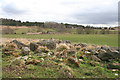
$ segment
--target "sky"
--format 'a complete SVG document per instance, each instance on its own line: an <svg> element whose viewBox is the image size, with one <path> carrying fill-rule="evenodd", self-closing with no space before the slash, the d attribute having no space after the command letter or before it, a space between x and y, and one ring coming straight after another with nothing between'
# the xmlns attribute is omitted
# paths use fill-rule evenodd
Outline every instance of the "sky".
<svg viewBox="0 0 120 80"><path fill-rule="evenodd" d="M63 23L79 24L86 25L96 26L103 27L113 27L118 25L118 4L119 0L0 0L0 18L5 18L18 20L25 21L31 21L44 22L49 21Z"/></svg>

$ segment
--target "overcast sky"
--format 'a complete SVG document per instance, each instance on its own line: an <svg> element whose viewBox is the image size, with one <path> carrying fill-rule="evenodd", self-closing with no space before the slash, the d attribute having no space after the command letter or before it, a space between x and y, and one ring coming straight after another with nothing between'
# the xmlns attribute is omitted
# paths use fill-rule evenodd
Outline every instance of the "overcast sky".
<svg viewBox="0 0 120 80"><path fill-rule="evenodd" d="M0 0L0 18L6 18L19 20L24 21L32 21L43 22L50 21L66 23L82 24L86 25L101 26L117 26L118 24L118 1L120 0Z"/></svg>

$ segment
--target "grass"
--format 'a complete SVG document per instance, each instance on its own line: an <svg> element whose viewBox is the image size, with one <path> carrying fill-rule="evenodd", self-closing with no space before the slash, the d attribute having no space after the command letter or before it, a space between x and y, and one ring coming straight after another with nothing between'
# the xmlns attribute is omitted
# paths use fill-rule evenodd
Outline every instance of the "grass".
<svg viewBox="0 0 120 80"><path fill-rule="evenodd" d="M74 43L86 43L91 44L102 45L106 45L114 47L117 47L118 45L118 35L114 34L104 34L106 35L96 34L98 35L90 34L86 35L88 34L68 34L70 35L66 34L58 34L54 35L52 34L48 34L34 35L19 34L8 34L6 35L2 35L2 37L7 38L19 38L34 39L48 39L53 38L63 40L69 40L73 42Z"/></svg>
<svg viewBox="0 0 120 80"><path fill-rule="evenodd" d="M34 65L30 64L26 66L29 66L29 69L28 67L26 68L18 66L18 67L17 69L16 66L18 65L12 64L12 66L10 67L6 66L10 64L7 62L6 63L6 59L8 61L11 59L12 61L12 57L14 60L13 56L5 56L7 57L1 59L3 59L3 66L2 64L3 71L3 75L2 73L3 78L20 78L18 77L25 78L66 78L71 77L72 79L74 75L74 78L84 78L82 77L89 78L114 78L118 77L116 76L115 75L116 72L112 72L112 71L107 69L106 67L102 67L98 65L94 66L92 66L86 63L80 63L80 67L78 68L74 66L76 65L72 64L69 63L69 65L56 65L55 62L48 57L46 57L44 62L41 62L41 63L37 65ZM71 75L68 74L71 73Z"/></svg>

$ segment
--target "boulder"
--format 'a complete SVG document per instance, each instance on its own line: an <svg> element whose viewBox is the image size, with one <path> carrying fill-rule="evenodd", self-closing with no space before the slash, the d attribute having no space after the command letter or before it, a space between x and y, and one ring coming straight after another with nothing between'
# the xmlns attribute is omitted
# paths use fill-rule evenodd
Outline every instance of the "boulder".
<svg viewBox="0 0 120 80"><path fill-rule="evenodd" d="M30 50L35 51L38 47L39 46L35 43L30 43Z"/></svg>
<svg viewBox="0 0 120 80"><path fill-rule="evenodd" d="M83 43L78 44L82 47L87 47L87 44Z"/></svg>
<svg viewBox="0 0 120 80"><path fill-rule="evenodd" d="M11 41L16 44L18 48L27 47L28 47L28 46L16 40Z"/></svg>
<svg viewBox="0 0 120 80"><path fill-rule="evenodd" d="M111 48L109 47L102 46L101 49L105 50L107 52L111 52Z"/></svg>
<svg viewBox="0 0 120 80"><path fill-rule="evenodd" d="M63 43L63 41L61 40L56 41L57 44Z"/></svg>
<svg viewBox="0 0 120 80"><path fill-rule="evenodd" d="M46 46L47 42L47 40L42 40L36 43L39 44L41 46Z"/></svg>
<svg viewBox="0 0 120 80"><path fill-rule="evenodd" d="M52 50L56 48L56 41L52 40L44 40L36 43L39 44L41 46L45 46L49 49Z"/></svg>
<svg viewBox="0 0 120 80"><path fill-rule="evenodd" d="M67 40L62 41L67 44L71 44L71 41Z"/></svg>
<svg viewBox="0 0 120 80"><path fill-rule="evenodd" d="M94 55L91 55L89 56L91 60L97 61L101 61L98 57Z"/></svg>
<svg viewBox="0 0 120 80"><path fill-rule="evenodd" d="M46 45L47 48L51 50L55 49L56 47L56 42L51 40L48 40L47 44Z"/></svg>
<svg viewBox="0 0 120 80"><path fill-rule="evenodd" d="M111 59L120 59L120 54L115 52L109 52L107 53L100 53L96 56L99 56L97 57L104 61L109 61Z"/></svg>
<svg viewBox="0 0 120 80"><path fill-rule="evenodd" d="M37 53L43 53L41 52L45 53L48 53L50 50L45 47L40 46L34 51Z"/></svg>
<svg viewBox="0 0 120 80"><path fill-rule="evenodd" d="M80 43L78 44L74 44L74 46L81 46L83 49L83 47L87 47L87 44L85 43Z"/></svg>
<svg viewBox="0 0 120 80"><path fill-rule="evenodd" d="M31 50L27 47L22 47L22 55L28 55L30 51Z"/></svg>

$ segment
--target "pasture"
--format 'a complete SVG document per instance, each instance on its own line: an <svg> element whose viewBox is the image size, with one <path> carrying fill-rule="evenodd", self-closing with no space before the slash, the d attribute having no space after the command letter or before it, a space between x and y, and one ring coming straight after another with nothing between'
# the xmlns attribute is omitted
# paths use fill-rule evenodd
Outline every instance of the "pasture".
<svg viewBox="0 0 120 80"><path fill-rule="evenodd" d="M34 35L20 34L5 34L1 36L4 38L19 38L34 39L50 39L51 38L63 40L69 40L74 43L85 43L89 44L102 45L106 45L114 47L117 47L118 45L118 35L116 34L103 34L105 35L99 34L44 34Z"/></svg>

